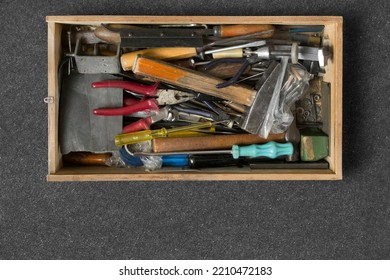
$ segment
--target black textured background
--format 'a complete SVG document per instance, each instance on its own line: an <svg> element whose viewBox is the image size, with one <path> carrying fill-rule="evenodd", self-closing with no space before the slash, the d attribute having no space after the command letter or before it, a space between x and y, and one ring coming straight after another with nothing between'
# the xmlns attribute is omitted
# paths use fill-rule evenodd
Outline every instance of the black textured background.
<svg viewBox="0 0 390 280"><path fill-rule="evenodd" d="M0 130L0 259L336 259L386 259L390 258L389 123L389 39L390 13L388 1L335 1L236 0L180 1L43 1L39 2L0 0L1 21ZM344 15L344 109L343 158L344 180L333 182L326 181L290 182L149 182L47 183L47 109L42 99L47 95L47 30L45 15L72 15L70 14L188 15Z"/></svg>

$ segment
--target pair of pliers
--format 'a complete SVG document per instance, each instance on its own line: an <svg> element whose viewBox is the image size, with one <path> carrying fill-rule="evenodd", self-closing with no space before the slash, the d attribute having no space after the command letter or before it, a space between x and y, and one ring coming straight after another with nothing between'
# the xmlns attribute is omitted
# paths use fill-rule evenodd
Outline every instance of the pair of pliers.
<svg viewBox="0 0 390 280"><path fill-rule="evenodd" d="M128 115L139 111L148 110L154 110L159 111L159 106L169 105L181 103L194 99L196 95L178 90L168 89L158 89L159 83L156 83L152 85L145 85L128 81L100 81L98 82L94 82L90 85L94 88L120 88L135 93L143 95L145 99L138 102L131 102L129 98L127 98L127 103L124 107L114 108L102 108L94 109L93 112L95 115L106 116L111 116ZM154 97L152 98L145 98L147 97Z"/></svg>
<svg viewBox="0 0 390 280"><path fill-rule="evenodd" d="M128 115L145 110L154 111L150 116L123 127L122 132L127 133L133 132L145 129L149 129L151 124L160 120L167 119L171 108L167 106L160 108L159 105L177 104L188 101L195 98L196 95L189 93L176 90L170 90L158 89L159 83L154 84L150 86L127 81L101 81L99 82L95 82L90 85L94 88L119 88L139 94L143 95L145 99L140 101L129 97L124 97L124 107L114 108L102 108L94 109L93 114L101 116L113 116ZM156 98L146 98L147 97L158 97Z"/></svg>

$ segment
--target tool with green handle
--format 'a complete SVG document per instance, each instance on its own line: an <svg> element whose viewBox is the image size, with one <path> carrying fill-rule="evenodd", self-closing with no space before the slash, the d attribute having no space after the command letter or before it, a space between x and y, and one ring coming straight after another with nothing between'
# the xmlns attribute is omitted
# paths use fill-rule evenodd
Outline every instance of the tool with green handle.
<svg viewBox="0 0 390 280"><path fill-rule="evenodd" d="M207 151L209 150L201 151L182 151L178 152L156 153L137 152L133 155L142 156L146 156L155 155L157 156L179 154L232 154L233 158L236 159L240 157L247 157L251 158L260 157L265 157L273 159L284 156L292 156L294 151L293 145L291 142L281 143L271 141L267 143L260 145L252 144L254 145L243 146L233 145L231 150L217 150Z"/></svg>

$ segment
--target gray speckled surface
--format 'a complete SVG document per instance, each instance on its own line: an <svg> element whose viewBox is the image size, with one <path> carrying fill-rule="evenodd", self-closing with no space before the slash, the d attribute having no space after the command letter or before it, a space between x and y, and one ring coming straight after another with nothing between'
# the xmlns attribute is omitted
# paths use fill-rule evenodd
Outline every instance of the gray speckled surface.
<svg viewBox="0 0 390 280"><path fill-rule="evenodd" d="M89 1L3 1L0 7L2 27L1 35L0 74L1 103L0 116L0 259L7 259L255 259L390 259L389 109L390 101L388 92L390 88L388 38L390 22L388 1L248 1ZM46 183L47 165L47 110L43 100L47 93L47 36L45 16L70 14L225 15L344 15L344 152L344 180L335 182L158 182Z"/></svg>

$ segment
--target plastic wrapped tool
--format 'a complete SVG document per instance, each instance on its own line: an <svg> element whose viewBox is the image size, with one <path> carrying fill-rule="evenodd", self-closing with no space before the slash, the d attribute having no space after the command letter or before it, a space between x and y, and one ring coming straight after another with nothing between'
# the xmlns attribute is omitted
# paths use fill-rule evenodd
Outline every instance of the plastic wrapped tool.
<svg viewBox="0 0 390 280"><path fill-rule="evenodd" d="M283 86L280 92L279 103L274 112L274 117L273 124L271 130L272 133L281 133L285 132L294 120L294 116L291 110L297 100L303 96L305 92L309 89L309 80L311 79L311 75L302 65L298 64L289 64L287 70L288 75L286 81Z"/></svg>
<svg viewBox="0 0 390 280"><path fill-rule="evenodd" d="M283 83L286 71L288 65L289 57L286 56L282 58L281 63L281 71L277 79L268 108L263 121L262 122L259 132L259 135L265 138L267 138L271 130L272 126L274 122L274 113L276 110L279 103L280 97L280 93Z"/></svg>

